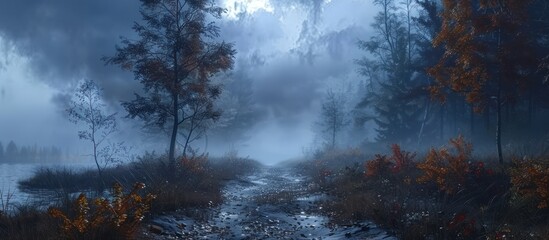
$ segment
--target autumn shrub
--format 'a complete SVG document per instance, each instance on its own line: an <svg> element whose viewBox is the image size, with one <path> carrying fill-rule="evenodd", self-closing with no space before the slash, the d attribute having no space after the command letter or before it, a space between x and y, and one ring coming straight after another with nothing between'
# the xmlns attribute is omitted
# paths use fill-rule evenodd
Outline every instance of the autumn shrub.
<svg viewBox="0 0 549 240"><path fill-rule="evenodd" d="M314 161L318 164L320 163L323 168L319 168L315 174L322 174L322 169L333 170L332 175L332 181L328 182L324 185L329 194L336 198L322 204L324 208L336 224L351 224L366 219L373 219L379 222L383 222L385 226L395 228L401 225L400 219L405 212L402 204L408 196L409 187L404 180L407 176L415 174L414 163L415 154L410 152L404 151L397 145L391 145L391 155L383 155L379 154L375 155L373 159L364 163L364 156L360 154L361 160L359 161L340 160L339 162L343 162L347 163L344 167L334 168L329 161ZM340 155L337 159L341 159Z"/></svg>
<svg viewBox="0 0 549 240"><path fill-rule="evenodd" d="M515 198L530 200L532 200L537 203L537 208L542 209L548 208L549 204L549 164L545 162L532 160L533 159L526 159L524 160L514 160L510 173L512 186L511 188Z"/></svg>
<svg viewBox="0 0 549 240"><path fill-rule="evenodd" d="M403 151L398 144L392 144L391 147L391 156L376 154L373 159L366 162L365 165L366 170L365 175L368 177L388 177L389 174L395 175L403 173L408 174L411 169L414 165L414 159L416 154L411 152Z"/></svg>
<svg viewBox="0 0 549 240"><path fill-rule="evenodd" d="M203 154L203 155L184 156L180 158L180 166L182 173L180 174L187 175L193 175L200 176L204 174L208 169L208 156Z"/></svg>
<svg viewBox="0 0 549 240"><path fill-rule="evenodd" d="M72 212L64 212L58 208L52 207L47 212L53 217L61 220L60 228L62 235L67 239L133 239L145 215L149 211L152 202L155 196L151 194L141 195L138 192L146 186L142 183L136 183L133 188L129 193L125 194L121 184L115 184L112 191L112 196L110 200L106 198L96 198L91 206L88 199L85 194L80 194L78 198L74 201Z"/></svg>
<svg viewBox="0 0 549 240"><path fill-rule="evenodd" d="M388 157L386 155L376 154L374 157L374 159L370 160L365 163L366 171L365 175L368 177L383 176L388 174L391 167L392 163Z"/></svg>
<svg viewBox="0 0 549 240"><path fill-rule="evenodd" d="M416 180L420 183L427 183L432 182L436 184L440 190L445 192L448 194L452 194L463 189L466 180L470 171L470 165L469 161L471 160L472 145L464 140L462 136L450 140L450 144L453 149L449 149L448 147L443 147L438 150L432 148L428 153L424 161L417 164L417 168L423 172L423 175Z"/></svg>
<svg viewBox="0 0 549 240"><path fill-rule="evenodd" d="M378 226L383 227L401 239L547 239L549 233L547 226L549 219L549 163L541 158L534 160L514 160L510 168L497 162L495 158L486 157L480 160L472 155L472 145L460 136L450 140L447 146L430 150L420 162L414 163L415 155L401 150L397 145L393 145L391 154L377 155L358 169L349 164L339 170L334 170L331 179L321 190L330 196L329 200L322 202L322 209L334 224L355 224L361 221L374 221ZM330 170L334 168L329 161L325 161L319 166ZM319 172L317 167L317 172L311 172L313 180ZM408 177L417 181L405 181Z"/></svg>
<svg viewBox="0 0 549 240"><path fill-rule="evenodd" d="M203 183L209 183L209 180L218 180L214 175L215 167L211 163L210 159L207 154L198 155L184 156L180 157L180 162L176 164L176 168L174 172L177 174L174 180L177 184L184 185L189 185L202 186Z"/></svg>

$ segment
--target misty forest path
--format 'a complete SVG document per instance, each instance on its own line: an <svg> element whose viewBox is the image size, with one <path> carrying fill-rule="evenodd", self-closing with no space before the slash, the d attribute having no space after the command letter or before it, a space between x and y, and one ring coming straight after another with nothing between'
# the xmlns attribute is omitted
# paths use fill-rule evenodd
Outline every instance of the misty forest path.
<svg viewBox="0 0 549 240"><path fill-rule="evenodd" d="M394 239L371 223L352 226L329 227L327 217L321 215L319 210L318 201L327 197L318 193L311 193L309 183L306 178L290 168L264 167L254 173L239 180L229 181L224 190L224 203L210 210L198 210L201 217L192 218L187 214L178 213L156 217L152 223L162 228L162 234L147 234L154 239Z"/></svg>

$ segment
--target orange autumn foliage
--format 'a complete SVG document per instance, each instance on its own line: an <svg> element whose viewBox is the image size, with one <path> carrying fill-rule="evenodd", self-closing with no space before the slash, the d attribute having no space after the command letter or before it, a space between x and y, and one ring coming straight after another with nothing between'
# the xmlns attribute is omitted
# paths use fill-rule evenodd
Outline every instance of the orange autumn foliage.
<svg viewBox="0 0 549 240"><path fill-rule="evenodd" d="M206 170L207 163L209 158L205 155L200 155L198 156L192 156L190 157L186 156L181 158L181 164L183 169L186 170L190 171L196 174L204 173Z"/></svg>
<svg viewBox="0 0 549 240"><path fill-rule="evenodd" d="M443 46L445 50L444 54L438 63L427 71L434 78L436 83L430 89L432 95L444 101L448 90L465 95L467 101L475 106L475 110L480 111L487 105L491 95L500 98L514 98L518 94L515 90L528 84L529 80L525 74L534 61L528 44L532 40L527 38L523 25L528 17L528 7L532 0L506 0L502 1L486 0L477 1L469 0L463 1L443 0L442 23L441 30L433 41L434 47ZM498 92L493 91L498 88Z"/></svg>
<svg viewBox="0 0 549 240"><path fill-rule="evenodd" d="M93 202L93 206L90 207L88 198L82 192L74 203L74 217L70 218L73 214L65 213L59 209L52 207L47 211L51 216L62 220L61 231L63 236L69 239L97 239L113 237L128 239L132 239L145 215L149 211L151 204L155 196L151 194L142 196L137 193L146 186L142 183L136 183L133 188L128 194L124 194L122 186L117 183L113 186L112 197L112 201L105 198L96 198Z"/></svg>
<svg viewBox="0 0 549 240"><path fill-rule="evenodd" d="M417 154L411 152L403 151L398 144L393 144L391 147L392 155L390 156L376 154L374 159L370 160L365 163L366 173L364 174L368 177L372 177L377 176L386 175L390 172L395 174L408 169L412 166L413 160Z"/></svg>
<svg viewBox="0 0 549 240"><path fill-rule="evenodd" d="M388 170L392 164L388 157L385 155L376 154L373 159L366 162L365 164L366 170L366 174L365 172L366 177L372 177L376 176L385 175L389 172Z"/></svg>
<svg viewBox="0 0 549 240"><path fill-rule="evenodd" d="M462 136L458 136L457 138L450 140L450 144L453 149L448 149L447 147L443 147L439 150L433 149L430 150L424 161L417 164L417 168L423 172L423 175L416 180L420 183L434 182L440 190L450 194L452 194L462 189L465 183L470 168L468 162L471 158L472 146L470 143L466 142Z"/></svg>
<svg viewBox="0 0 549 240"><path fill-rule="evenodd" d="M512 187L512 191L521 198L530 199L535 199L538 203L537 208L544 209L549 206L549 164L531 160L526 160L524 161L515 161L515 166L510 171Z"/></svg>

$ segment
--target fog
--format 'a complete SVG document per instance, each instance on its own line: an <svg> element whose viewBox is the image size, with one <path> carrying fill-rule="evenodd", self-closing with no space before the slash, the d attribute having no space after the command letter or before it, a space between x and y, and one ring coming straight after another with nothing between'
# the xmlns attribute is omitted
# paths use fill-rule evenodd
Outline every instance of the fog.
<svg viewBox="0 0 549 240"><path fill-rule="evenodd" d="M243 130L242 139L232 139L228 142L216 141L215 131L209 134L210 142L198 141L199 148L215 154L221 154L232 149L264 162L275 162L300 157L305 149L314 144L315 134L312 127L320 107L319 103L326 89L343 86L358 79L354 60L360 56L356 46L357 41L368 37L368 27L375 9L368 1L343 0L335 1L248 1L228 0L218 2L227 9L227 13L217 23L221 30L220 39L233 43L237 52L234 67L230 74L231 81L250 79L253 93L252 98L258 117ZM106 66L100 57L113 55L120 36L133 37L132 23L139 20L137 1L108 1L104 0L82 3L66 0L47 1L30 1L6 2L0 10L0 30L2 59L0 77L1 98L0 139L4 143L13 140L21 144L53 144L79 151L85 151L86 147L76 136L77 127L68 122L64 113L65 103L79 80L91 79L99 83L109 104L110 109L119 113L122 128L119 137L133 145L163 151L162 147L148 142L153 136L140 129L138 121L122 118L126 114L119 103L129 99L141 88L130 72L125 72L113 66Z"/></svg>
<svg viewBox="0 0 549 240"><path fill-rule="evenodd" d="M160 238L189 239L294 239L311 238L348 239L452 239L503 238L507 235L522 239L546 237L548 216L549 142L549 0L515 1L365 0L105 0L85 1L63 0L0 0L0 239L85 239Z"/></svg>

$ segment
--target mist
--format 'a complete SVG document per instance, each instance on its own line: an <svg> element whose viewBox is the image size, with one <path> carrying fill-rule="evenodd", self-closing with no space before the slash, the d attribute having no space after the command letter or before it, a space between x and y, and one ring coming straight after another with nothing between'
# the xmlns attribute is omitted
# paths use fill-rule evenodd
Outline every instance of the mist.
<svg viewBox="0 0 549 240"><path fill-rule="evenodd" d="M344 1L260 1L248 4L244 1L219 1L220 5L227 8L227 13L217 23L221 30L220 39L234 44L237 53L234 67L229 76L219 82L224 85L245 80L250 82L254 119L239 133L213 130L208 134L209 142L197 141L197 148L203 151L219 154L235 149L250 157L266 163L274 163L302 156L303 150L314 144L315 134L313 129L320 107L320 102L326 89L345 86L360 79L353 61L360 56L355 42L368 36L368 26L372 19L364 10L375 12L371 3L348 0ZM124 117L126 113L119 103L130 100L141 88L131 73L104 64L100 57L112 55L121 35L131 38L135 35L131 30L132 22L140 20L137 10L139 6L136 1L96 1L92 3L78 4L68 1L53 1L46 4L30 1L25 3L7 4L1 9L0 30L3 60L0 75L0 86L2 93L0 104L3 115L0 123L1 141L5 143L11 140L24 144L52 144L72 149L76 152L85 150L85 146L78 141L75 133L78 127L66 121L66 103L79 81L89 79L96 81L103 90L110 111L117 112L120 120L121 132L117 137L131 145L138 146L143 151L153 149L160 152L166 151L161 144L148 144L144 139L168 140L139 127L139 122ZM242 136L238 139L220 136L224 133ZM225 98L230 98L231 89L225 89Z"/></svg>
<svg viewBox="0 0 549 240"><path fill-rule="evenodd" d="M82 1L66 0L0 0L0 239L424 239L548 239L549 200L549 0L520 1L358 0L111 0Z"/></svg>

